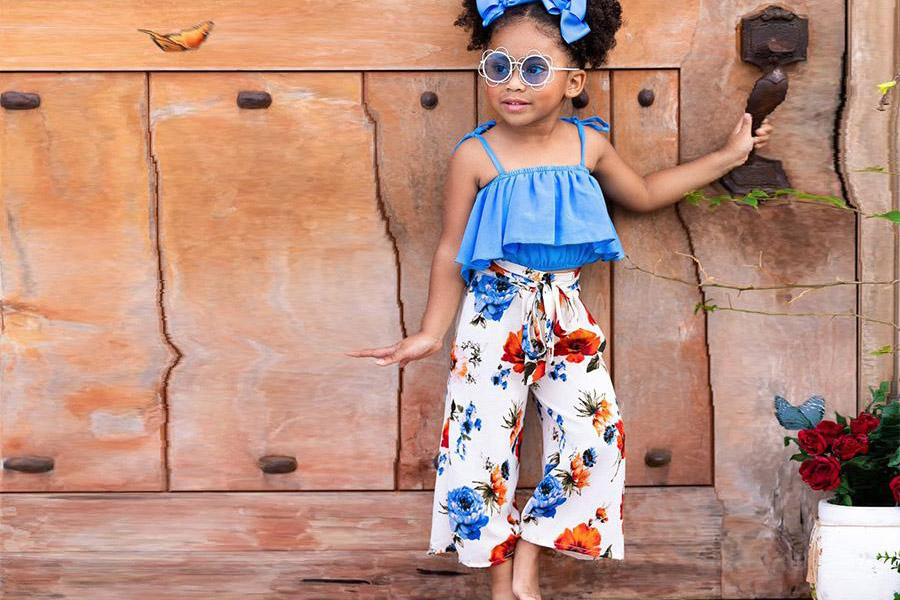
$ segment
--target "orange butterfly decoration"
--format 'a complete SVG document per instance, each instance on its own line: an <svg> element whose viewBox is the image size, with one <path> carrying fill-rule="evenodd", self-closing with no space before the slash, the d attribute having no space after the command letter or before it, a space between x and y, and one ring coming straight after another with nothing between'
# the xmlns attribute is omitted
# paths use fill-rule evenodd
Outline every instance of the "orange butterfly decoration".
<svg viewBox="0 0 900 600"><path fill-rule="evenodd" d="M206 21L187 29L172 33L160 34L150 30L137 28L137 30L148 34L160 49L167 52L176 52L197 49L206 39L214 24L213 21Z"/></svg>

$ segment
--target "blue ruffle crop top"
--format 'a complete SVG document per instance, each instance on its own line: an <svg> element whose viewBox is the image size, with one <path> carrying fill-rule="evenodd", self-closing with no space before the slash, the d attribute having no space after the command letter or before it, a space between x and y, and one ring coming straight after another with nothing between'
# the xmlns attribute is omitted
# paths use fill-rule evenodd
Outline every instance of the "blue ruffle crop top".
<svg viewBox="0 0 900 600"><path fill-rule="evenodd" d="M500 258L542 271L572 269L597 260L621 260L624 256L624 251L616 231L609 217L605 199L599 183L584 163L584 124L601 131L609 131L609 125L598 117L579 119L575 117L560 117L577 125L581 147L581 162L577 165L547 165L504 170L490 146L481 134L496 123L492 119L485 122L459 140L454 149L471 136L479 139L499 174L477 192L455 262L460 263L462 276L468 285L475 271L487 268L492 259Z"/></svg>

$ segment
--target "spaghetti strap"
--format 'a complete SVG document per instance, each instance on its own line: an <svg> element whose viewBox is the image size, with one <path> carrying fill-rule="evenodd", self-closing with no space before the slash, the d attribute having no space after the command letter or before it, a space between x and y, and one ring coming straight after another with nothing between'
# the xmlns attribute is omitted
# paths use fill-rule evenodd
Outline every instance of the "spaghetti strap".
<svg viewBox="0 0 900 600"><path fill-rule="evenodd" d="M481 134L492 127L496 122L493 120L489 120L477 127L471 132L462 137L453 149L454 153L456 149L462 142L471 137L476 137L480 142L500 175L506 174L506 172L485 138Z"/></svg>
<svg viewBox="0 0 900 600"><path fill-rule="evenodd" d="M578 130L581 148L581 153L580 166L584 166L585 143L584 136L584 125L587 125L600 131L609 131L609 124L602 120L601 118L596 116L585 119L580 119L576 116L570 117L562 117L560 119L573 123L577 126Z"/></svg>

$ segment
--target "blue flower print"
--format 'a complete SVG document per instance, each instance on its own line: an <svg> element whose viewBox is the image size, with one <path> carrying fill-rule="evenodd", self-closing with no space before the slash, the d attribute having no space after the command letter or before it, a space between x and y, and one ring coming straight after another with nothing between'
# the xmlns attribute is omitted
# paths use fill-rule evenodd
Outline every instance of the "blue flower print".
<svg viewBox="0 0 900 600"><path fill-rule="evenodd" d="M484 511L484 502L482 498L472 487L462 486L449 492L447 508L452 530L463 539L474 540L480 539L481 530L490 520Z"/></svg>
<svg viewBox="0 0 900 600"><path fill-rule="evenodd" d="M556 513L556 508L562 504L568 499L565 497L563 487L557 478L551 475L546 475L539 483L535 489L532 498L532 505L529 513L542 517L554 517Z"/></svg>
<svg viewBox="0 0 900 600"><path fill-rule="evenodd" d="M582 456L584 465L589 468L595 466L598 456L597 450L592 447L584 451Z"/></svg>
<svg viewBox="0 0 900 600"><path fill-rule="evenodd" d="M500 369L496 374L492 376L492 382L494 385L502 387L502 389L507 389L508 385L508 376L511 372L511 368L506 368L504 369Z"/></svg>
<svg viewBox="0 0 900 600"><path fill-rule="evenodd" d="M460 433L456 445L456 452L459 456L464 458L466 454L466 447L464 441L471 440L471 435L474 430L481 430L482 422L480 418L473 420L472 417L476 411L474 403L471 400L465 411L465 418L460 424Z"/></svg>
<svg viewBox="0 0 900 600"><path fill-rule="evenodd" d="M563 361L553 363L553 367L549 374L551 379L556 380L567 381L567 376L565 370L566 370L566 366L564 361Z"/></svg>
<svg viewBox="0 0 900 600"><path fill-rule="evenodd" d="M565 444L565 432L563 428L563 420L561 415L557 414L556 418L556 422L558 426L559 430L560 437L559 442L559 448L561 451Z"/></svg>
<svg viewBox="0 0 900 600"><path fill-rule="evenodd" d="M617 432L618 431L615 425L609 425L605 428L603 438L606 443L611 444L615 441Z"/></svg>
<svg viewBox="0 0 900 600"><path fill-rule="evenodd" d="M509 282L497 277L481 275L474 281L473 290L475 310L479 313L495 321L499 321L518 293L518 288Z"/></svg>

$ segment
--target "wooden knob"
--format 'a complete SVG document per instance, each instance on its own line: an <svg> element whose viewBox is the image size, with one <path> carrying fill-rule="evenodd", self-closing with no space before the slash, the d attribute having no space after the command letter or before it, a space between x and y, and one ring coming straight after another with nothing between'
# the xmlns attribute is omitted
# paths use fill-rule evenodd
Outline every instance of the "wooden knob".
<svg viewBox="0 0 900 600"><path fill-rule="evenodd" d="M271 105L272 99L270 93L263 91L239 91L237 98L237 105L241 108L254 109L267 108Z"/></svg>
<svg viewBox="0 0 900 600"><path fill-rule="evenodd" d="M8 91L0 94L0 106L7 109L14 110L26 110L36 108L40 106L40 98L39 94L13 91Z"/></svg>
<svg viewBox="0 0 900 600"><path fill-rule="evenodd" d="M265 473L276 474L294 472L297 468L297 461L295 457L278 455L268 455L260 458L258 461L259 468Z"/></svg>
<svg viewBox="0 0 900 600"><path fill-rule="evenodd" d="M3 469L8 470L32 473L38 473L50 471L54 468L54 458L45 456L25 455L27 456L10 457L3 460Z"/></svg>
<svg viewBox="0 0 900 600"><path fill-rule="evenodd" d="M650 467L659 467L667 465L671 462L671 451L667 449L655 448L651 448L645 454L645 464Z"/></svg>

